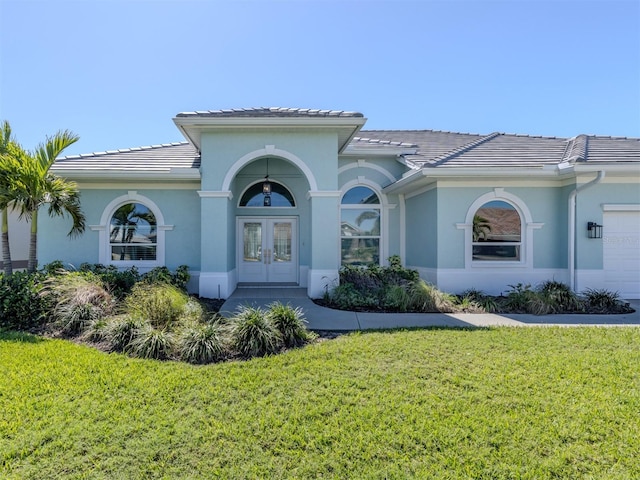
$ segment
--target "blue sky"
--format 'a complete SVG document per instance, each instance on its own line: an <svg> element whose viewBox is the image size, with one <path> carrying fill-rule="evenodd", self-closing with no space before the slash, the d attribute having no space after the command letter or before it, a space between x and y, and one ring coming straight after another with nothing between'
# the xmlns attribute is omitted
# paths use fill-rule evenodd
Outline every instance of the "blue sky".
<svg viewBox="0 0 640 480"><path fill-rule="evenodd" d="M0 0L0 119L9 119L18 140L28 149L59 129L70 129L82 137L66 154L85 153L185 140L170 119L180 111L267 106L352 110L363 112L368 119L365 129L426 129L481 133L501 132L567 137L580 133L640 137L640 2L636 0L476 1L212 1L122 1Z"/></svg>

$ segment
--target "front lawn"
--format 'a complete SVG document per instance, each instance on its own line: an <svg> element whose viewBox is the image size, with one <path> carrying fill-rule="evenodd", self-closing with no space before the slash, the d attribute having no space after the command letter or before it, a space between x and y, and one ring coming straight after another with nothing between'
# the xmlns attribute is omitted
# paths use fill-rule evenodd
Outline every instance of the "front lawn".
<svg viewBox="0 0 640 480"><path fill-rule="evenodd" d="M201 366L130 358L120 354L108 354L74 343L10 333L0 334L0 478L67 478L424 478L453 479L640 478L640 330L633 328L538 328L534 329L427 330L357 333L319 342L275 356Z"/></svg>

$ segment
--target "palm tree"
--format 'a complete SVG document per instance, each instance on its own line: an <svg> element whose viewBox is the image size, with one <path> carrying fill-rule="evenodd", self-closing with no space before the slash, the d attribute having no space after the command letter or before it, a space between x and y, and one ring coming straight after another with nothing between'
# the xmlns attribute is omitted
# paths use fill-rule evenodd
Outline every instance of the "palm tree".
<svg viewBox="0 0 640 480"><path fill-rule="evenodd" d="M355 220L356 224L360 227L362 223L363 223L369 220L375 220L373 225L371 229L364 233L368 235L380 235L380 212L377 210L367 210L360 213Z"/></svg>
<svg viewBox="0 0 640 480"><path fill-rule="evenodd" d="M16 155L5 155L0 160L0 170L4 175L12 175L12 182L9 194L14 206L20 213L20 218L31 221L29 255L27 272L35 272L37 265L37 237L38 213L41 206L48 205L48 212L50 216L64 216L68 214L74 222L68 236L72 237L83 233L85 228L85 217L81 210L79 198L79 193L76 183L56 176L50 172L50 168L62 151L77 141L79 137L67 130L58 132L36 148L35 152L29 152L19 149Z"/></svg>
<svg viewBox="0 0 640 480"><path fill-rule="evenodd" d="M473 217L473 229L472 233L474 242L478 242L481 238L485 240L487 239L488 235L491 231L491 224L489 220L477 214Z"/></svg>
<svg viewBox="0 0 640 480"><path fill-rule="evenodd" d="M8 211L10 207L10 195L9 191L11 187L9 176L4 174L9 172L7 172L2 171L0 178L0 208L2 211L2 254L4 274L8 276L12 275L12 264L9 240L8 227ZM10 155L14 153L17 146L12 136L11 128L8 121L4 120L0 129L0 156Z"/></svg>

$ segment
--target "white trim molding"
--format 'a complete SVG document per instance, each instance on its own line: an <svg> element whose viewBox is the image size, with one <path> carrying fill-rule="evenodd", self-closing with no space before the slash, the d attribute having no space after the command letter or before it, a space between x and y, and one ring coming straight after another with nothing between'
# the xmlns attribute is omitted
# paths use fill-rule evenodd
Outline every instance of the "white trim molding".
<svg viewBox="0 0 640 480"><path fill-rule="evenodd" d="M505 269L514 268L519 269L524 268L533 269L533 231L543 227L545 223L534 222L531 214L525 202L515 195L505 191L504 188L494 188L492 191L478 197L471 205L468 210L464 223L457 223L456 228L464 230L465 260L465 269L479 268L500 269ZM473 261L473 219L478 209L488 202L502 200L514 207L521 219L521 257L519 261L490 262L491 261Z"/></svg>
<svg viewBox="0 0 640 480"><path fill-rule="evenodd" d="M343 192L341 191L320 191L316 190L314 191L309 191L307 194L307 199L309 199L315 197L321 197L332 198L339 197L341 196Z"/></svg>
<svg viewBox="0 0 640 480"><path fill-rule="evenodd" d="M165 265L165 232L173 230L174 226L166 224L160 208L151 200L147 197L140 195L135 191L130 191L125 195L119 196L110 202L105 208L102 213L99 225L94 225L90 226L91 231L99 231L99 250L98 259L99 263L106 265L113 265L126 268L133 266L138 266L141 270ZM111 250L109 234L109 225L112 217L116 210L122 206L129 203L140 203L149 209L155 217L156 221L157 234L156 239L156 260L152 261L113 261L111 258Z"/></svg>
<svg viewBox="0 0 640 480"><path fill-rule="evenodd" d="M640 204L602 204L602 211L606 212L610 211L623 212L627 211L630 212L640 211Z"/></svg>
<svg viewBox="0 0 640 480"><path fill-rule="evenodd" d="M228 198L230 201L233 197L233 193L232 192L228 190L212 191L203 191L199 190L197 192L200 198Z"/></svg>
<svg viewBox="0 0 640 480"><path fill-rule="evenodd" d="M288 161L298 167L304 174L309 184L311 192L318 190L317 182L313 173L307 165L297 156L287 151L276 148L274 145L265 145L265 148L252 151L246 154L236 161L229 169L226 174L222 183L221 191L229 191L233 180L237 174L244 166L253 161L261 158L270 157L277 157Z"/></svg>
<svg viewBox="0 0 640 480"><path fill-rule="evenodd" d="M390 182L395 182L397 179L387 170L380 166L362 159L358 159L357 162L353 162L343 166L338 169L338 175L339 175L351 169L358 168L366 168L371 169L380 173L386 177Z"/></svg>
<svg viewBox="0 0 640 480"><path fill-rule="evenodd" d="M352 205L340 205L340 216L344 207L350 208L380 208L380 223L379 264L384 266L388 264L389 250L389 234L388 230L389 216L389 211L397 206L396 204L390 204L380 185L361 176L356 179L345 183L342 187L341 198L351 189L361 185L371 189L378 197L381 203L378 207L374 204ZM342 234L340 231L338 241L342 241ZM340 222L342 221L342 217L340 217Z"/></svg>

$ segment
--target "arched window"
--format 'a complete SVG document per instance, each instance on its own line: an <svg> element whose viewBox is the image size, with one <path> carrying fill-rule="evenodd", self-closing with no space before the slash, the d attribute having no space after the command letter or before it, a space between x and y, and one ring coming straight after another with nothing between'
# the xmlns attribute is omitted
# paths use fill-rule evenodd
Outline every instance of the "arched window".
<svg viewBox="0 0 640 480"><path fill-rule="evenodd" d="M129 192L112 200L104 209L98 225L90 225L91 230L99 231L99 249L98 262L106 265L111 264L121 267L138 266L142 271L165 264L165 233L172 230L175 226L166 224L162 213L158 206L149 198L134 191Z"/></svg>
<svg viewBox="0 0 640 480"><path fill-rule="evenodd" d="M295 203L292 193L283 185L276 182L270 181L271 187L271 207L295 207ZM264 207L263 182L259 182L250 186L243 194L238 205L241 207Z"/></svg>
<svg viewBox="0 0 640 480"><path fill-rule="evenodd" d="M473 216L472 235L472 261L521 261L522 236L522 219L514 206L504 200L492 200L479 207Z"/></svg>
<svg viewBox="0 0 640 480"><path fill-rule="evenodd" d="M157 224L155 216L143 203L131 202L120 206L111 216L109 224L109 244L111 261L133 262L144 261L157 261Z"/></svg>
<svg viewBox="0 0 640 480"><path fill-rule="evenodd" d="M377 194L367 186L356 186L347 191L342 198L341 203L341 265L367 265L380 263L381 202Z"/></svg>

